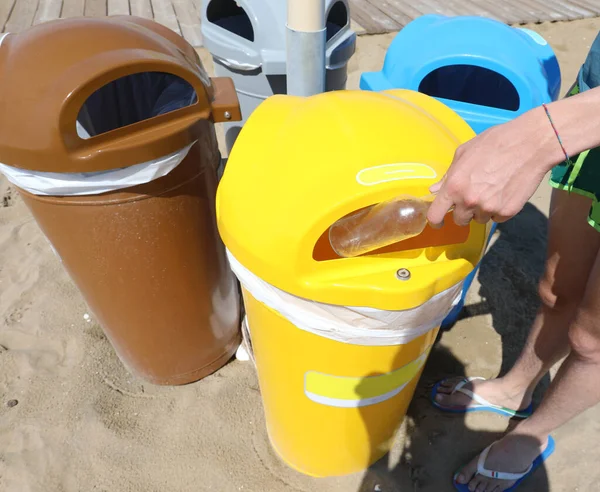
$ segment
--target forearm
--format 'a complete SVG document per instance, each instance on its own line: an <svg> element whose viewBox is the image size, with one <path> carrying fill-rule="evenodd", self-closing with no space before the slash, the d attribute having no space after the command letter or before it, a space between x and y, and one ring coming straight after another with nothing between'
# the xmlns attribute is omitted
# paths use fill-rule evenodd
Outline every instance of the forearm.
<svg viewBox="0 0 600 492"><path fill-rule="evenodd" d="M563 145L569 156L573 156L585 150L596 147L600 147L600 87L552 103L547 105L556 129L561 137ZM544 109L540 107L529 112L522 118L527 118L534 129L531 145L538 146L542 163L547 170L565 159L564 154L556 137Z"/></svg>

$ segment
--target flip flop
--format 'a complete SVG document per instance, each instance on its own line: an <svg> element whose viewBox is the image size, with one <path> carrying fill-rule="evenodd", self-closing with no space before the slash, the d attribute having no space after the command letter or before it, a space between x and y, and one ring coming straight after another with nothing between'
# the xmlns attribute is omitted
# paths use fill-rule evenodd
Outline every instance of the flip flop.
<svg viewBox="0 0 600 492"><path fill-rule="evenodd" d="M477 474L489 478L500 480L512 481L516 480L515 484L503 492L513 492L521 483L538 469L555 451L555 442L553 438L549 436L548 444L546 448L535 460L525 472L521 473L509 473L492 471L485 468L485 462L493 444L484 450L479 457L477 467ZM460 492L469 492L468 484L458 484L456 480L460 472L457 472L454 477L453 482L455 489Z"/></svg>
<svg viewBox="0 0 600 492"><path fill-rule="evenodd" d="M464 379L457 384L451 394L458 392L470 397L478 405L471 405L467 407L461 406L448 406L442 405L436 401L439 387L447 380L442 380L435 385L430 395L430 400L435 407L445 412L460 414L474 412L489 412L512 418L526 419L533 413L532 405L523 410L513 410L508 408L493 404L468 389L463 387L470 382L477 380L485 380L484 378L478 377L473 377Z"/></svg>

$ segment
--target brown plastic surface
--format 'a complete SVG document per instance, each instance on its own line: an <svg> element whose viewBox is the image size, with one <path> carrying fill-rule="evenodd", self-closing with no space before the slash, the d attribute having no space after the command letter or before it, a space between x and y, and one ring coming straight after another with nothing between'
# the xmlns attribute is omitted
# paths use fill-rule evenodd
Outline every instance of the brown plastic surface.
<svg viewBox="0 0 600 492"><path fill-rule="evenodd" d="M0 70L11 77L0 77L0 162L14 167L38 171L61 172L93 172L125 167L155 159L176 151L195 141L201 120L212 119L217 121L240 119L239 106L232 94L232 84L218 79L216 91L192 47L167 29L151 21L124 16L108 18L83 18L62 20L41 24L19 34L11 34L4 38L0 52ZM89 96L108 82L139 72L161 72L179 76L193 86L199 99L194 105L84 140L76 134L76 120L82 106Z"/></svg>
<svg viewBox="0 0 600 492"><path fill-rule="evenodd" d="M134 373L155 384L183 384L195 381L217 370L231 358L240 343L239 322L240 309L237 285L227 263L223 246L218 235L214 209L218 155L212 133L212 124L204 122L205 137L191 149L185 160L170 174L153 182L123 191L88 197L41 197L21 191L23 198L97 318L123 363Z"/></svg>
<svg viewBox="0 0 600 492"><path fill-rule="evenodd" d="M217 123L229 121L240 121L242 117L236 90L232 79L224 77L218 77L212 79L214 91L214 100L212 105L213 115L213 121Z"/></svg>
<svg viewBox="0 0 600 492"><path fill-rule="evenodd" d="M184 161L169 174L150 183L99 195L74 197L42 197L21 191L24 200L63 262L124 364L139 376L155 384L183 384L195 381L222 367L232 356L240 343L240 303L237 284L227 262L224 247L218 235L215 216L216 172L220 159L213 122L240 117L239 106L231 81L216 78L214 86L206 75L193 48L169 30L151 21L127 17L112 18L63 20L34 27L24 33L6 36L0 51L0 68L11 76L0 78L0 162L31 170L62 172L86 172L119 168L162 157L195 142ZM75 122L83 102L99 87L122 76L145 71L167 72L184 78L197 90L198 104L82 141L76 134Z"/></svg>

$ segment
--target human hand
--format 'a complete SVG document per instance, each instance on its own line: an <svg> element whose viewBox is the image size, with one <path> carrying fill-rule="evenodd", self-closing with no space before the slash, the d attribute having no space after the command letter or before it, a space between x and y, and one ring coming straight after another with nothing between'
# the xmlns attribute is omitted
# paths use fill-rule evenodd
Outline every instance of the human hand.
<svg viewBox="0 0 600 492"><path fill-rule="evenodd" d="M447 173L442 180L431 188L431 192L437 195L429 209L428 220L433 227L441 227L446 213L454 207L454 219L457 225L466 226L473 220L483 223L493 220L497 222L504 222L520 212L552 166L564 159L557 141L543 109L537 108L507 123L491 128L459 147L456 152L452 163Z"/></svg>

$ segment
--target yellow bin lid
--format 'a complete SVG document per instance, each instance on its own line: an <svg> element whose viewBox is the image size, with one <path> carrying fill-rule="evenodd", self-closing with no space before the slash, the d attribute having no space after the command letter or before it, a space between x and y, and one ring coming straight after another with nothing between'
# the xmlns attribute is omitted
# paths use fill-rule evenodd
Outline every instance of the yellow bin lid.
<svg viewBox="0 0 600 492"><path fill-rule="evenodd" d="M430 97L413 91L393 90L384 92L352 91L331 92L307 98L275 96L264 102L250 117L239 136L229 158L217 195L217 217L220 233L231 254L246 268L275 287L299 297L329 304L369 307L388 310L404 310L418 306L464 279L479 261L485 245L489 227L475 223L463 228L456 226L450 218L439 232L429 228L420 236L362 257L338 258L328 243L328 229L337 220L352 212L400 194L427 195L429 187L444 175L458 146L475 136L468 124L449 108ZM397 275L399 269L409 269L410 280L400 280Z"/></svg>

